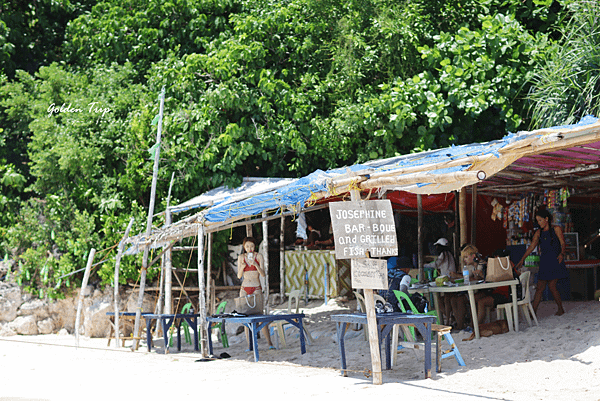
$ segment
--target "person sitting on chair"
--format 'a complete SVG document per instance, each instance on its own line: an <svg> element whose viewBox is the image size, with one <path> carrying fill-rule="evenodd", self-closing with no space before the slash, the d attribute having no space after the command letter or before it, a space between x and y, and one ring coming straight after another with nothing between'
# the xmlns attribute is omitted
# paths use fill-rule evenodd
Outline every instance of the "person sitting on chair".
<svg viewBox="0 0 600 401"><path fill-rule="evenodd" d="M412 262L410 258L406 257L391 257L387 260L388 278L388 284L389 288L384 297L387 302L391 304L395 312L401 311L398 305L398 300L392 290L399 290L407 294L411 281L411 276L401 269L408 267L412 267Z"/></svg>
<svg viewBox="0 0 600 401"><path fill-rule="evenodd" d="M446 276L451 279L462 278L462 275L457 272L455 261L453 256L449 247L449 241L445 238L441 238L434 243L438 256L435 261L424 265L425 268L431 268L438 269L440 276ZM451 299L457 295L449 292L444 294L440 294L441 308L444 315L444 322L449 326L452 307Z"/></svg>
<svg viewBox="0 0 600 401"><path fill-rule="evenodd" d="M502 286L504 287L499 287L486 291L478 292L475 297L477 308L477 316L480 323L484 322L487 307L495 308L498 304L502 304L510 302L510 286ZM509 256L508 250L500 249L493 253L492 257L504 257ZM520 271L516 270L511 260L510 262L511 266L518 277Z"/></svg>
<svg viewBox="0 0 600 401"><path fill-rule="evenodd" d="M467 244L462 250L461 255L464 263L463 270L469 271L470 281L480 280L484 278L483 265L479 255L478 250L473 244ZM460 330L465 329L465 320L467 311L468 297L465 293L457 295L451 299L452 311L456 320L456 328Z"/></svg>
<svg viewBox="0 0 600 401"><path fill-rule="evenodd" d="M259 253L255 252L256 244L254 237L246 237L243 241L243 247L244 251L238 256L238 276L242 281L239 296L243 297L262 291L260 276L266 276L262 267L264 264L263 256ZM271 340L269 331L266 325L261 331L267 340L270 349L274 348ZM250 344L248 328L246 326L245 330L247 342Z"/></svg>

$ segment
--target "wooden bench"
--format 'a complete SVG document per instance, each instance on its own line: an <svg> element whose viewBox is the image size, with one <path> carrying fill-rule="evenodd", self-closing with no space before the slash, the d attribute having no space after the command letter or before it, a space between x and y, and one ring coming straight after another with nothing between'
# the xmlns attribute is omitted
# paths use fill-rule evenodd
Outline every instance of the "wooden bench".
<svg viewBox="0 0 600 401"><path fill-rule="evenodd" d="M119 312L119 326L124 329L126 326L130 326L133 330L135 320L136 312ZM108 337L107 336L108 341L107 346L110 346L111 340L116 338L115 312L108 312L105 314L109 317L110 323L110 331ZM129 336L119 335L119 339L120 339L122 343L122 347L125 347L125 340L141 340L145 337L133 337L133 333ZM141 317L144 318L145 313L141 313ZM138 344L139 347L139 341Z"/></svg>

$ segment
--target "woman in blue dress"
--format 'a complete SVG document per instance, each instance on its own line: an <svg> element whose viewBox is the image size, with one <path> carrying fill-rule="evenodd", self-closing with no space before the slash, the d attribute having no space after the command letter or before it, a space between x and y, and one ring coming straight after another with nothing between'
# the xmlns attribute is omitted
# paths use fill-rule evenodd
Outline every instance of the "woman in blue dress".
<svg viewBox="0 0 600 401"><path fill-rule="evenodd" d="M561 227L552 225L552 216L546 209L536 211L535 217L540 229L535 232L532 242L521 259L515 267L519 270L526 258L539 244L540 258L537 287L532 305L536 313L544 291L547 285L558 307L556 315L561 316L564 312L559 292L557 289L557 283L559 279L568 277L568 272L564 260L566 249L566 245Z"/></svg>

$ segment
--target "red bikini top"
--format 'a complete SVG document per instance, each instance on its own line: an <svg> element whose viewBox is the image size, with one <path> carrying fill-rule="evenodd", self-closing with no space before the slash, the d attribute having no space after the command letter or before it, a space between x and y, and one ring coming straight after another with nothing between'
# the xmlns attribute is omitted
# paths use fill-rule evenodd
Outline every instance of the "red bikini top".
<svg viewBox="0 0 600 401"><path fill-rule="evenodd" d="M245 263L244 271L257 271L257 270L256 266L252 265L248 265L245 258L244 259L244 265ZM255 257L254 259L255 263L257 261L257 257Z"/></svg>

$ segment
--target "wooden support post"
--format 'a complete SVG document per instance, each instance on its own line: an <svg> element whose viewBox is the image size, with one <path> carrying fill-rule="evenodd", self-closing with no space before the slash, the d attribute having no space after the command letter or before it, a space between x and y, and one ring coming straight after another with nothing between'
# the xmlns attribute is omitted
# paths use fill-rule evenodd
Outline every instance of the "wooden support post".
<svg viewBox="0 0 600 401"><path fill-rule="evenodd" d="M262 239L263 247L263 256L264 264L263 268L265 273L265 285L263 297L264 301L265 314L269 314L269 294L270 290L269 285L269 255L268 232L268 221L266 220L267 212L263 210L262 214L263 220L262 224L263 240Z"/></svg>
<svg viewBox="0 0 600 401"><path fill-rule="evenodd" d="M459 192L454 190L454 221L453 240L454 248L453 252L454 252L455 259L459 264L462 268L462 262L460 256L460 249L462 245L460 242L459 207Z"/></svg>
<svg viewBox="0 0 600 401"><path fill-rule="evenodd" d="M122 240L121 241L118 246L118 251L116 256L114 276L114 309L115 317L114 315L115 331L115 339L116 347L119 348L120 346L120 333L119 329L120 325L119 318L119 283L120 263L124 247L124 242L128 237L134 221L134 217L131 217Z"/></svg>
<svg viewBox="0 0 600 401"><path fill-rule="evenodd" d="M163 309L165 314L172 314L173 307L172 298L172 248L170 248L165 252L164 275L164 288L165 290L164 307ZM165 224L169 226L172 222L172 218L171 209L167 207L166 212L166 219Z"/></svg>
<svg viewBox="0 0 600 401"><path fill-rule="evenodd" d="M417 242L418 248L418 266L420 283L424 283L427 282L424 272L424 267L423 258L424 260L423 251L423 215L422 198L421 194L417 194L418 218L418 238Z"/></svg>
<svg viewBox="0 0 600 401"><path fill-rule="evenodd" d="M285 217L281 215L280 222L280 239L279 243L280 249L280 302L283 303L285 296Z"/></svg>
<svg viewBox="0 0 600 401"><path fill-rule="evenodd" d="M463 187L460 191L459 205L460 211L459 215L460 221L460 233L461 245L468 243L467 232L467 224L466 201L466 189Z"/></svg>
<svg viewBox="0 0 600 401"><path fill-rule="evenodd" d="M79 334L80 320L81 312L83 304L83 294L88 282L92 264L95 255L96 249L92 248L89 255L85 271L79 296L75 327L76 346L79 346Z"/></svg>
<svg viewBox="0 0 600 401"><path fill-rule="evenodd" d="M474 184L471 186L472 190L471 192L472 196L472 202L471 225L471 243L476 246L476 217L477 211L476 213L477 203L477 184Z"/></svg>
<svg viewBox="0 0 600 401"><path fill-rule="evenodd" d="M383 383L381 358L378 333L374 297L373 289L364 289L364 295L366 312L369 343L372 363L373 384L380 385ZM351 190L351 200L357 202L361 200L360 196L360 192L356 190ZM365 257L369 257L368 253Z"/></svg>
<svg viewBox="0 0 600 401"><path fill-rule="evenodd" d="M157 132L157 138L156 143L157 147L154 159L152 183L146 230L146 238L150 237L152 230L152 221L153 217L156 193L156 185L158 173L158 168L160 157L160 151L162 124L164 106L165 88L163 87L161 91L160 100L159 116ZM138 304L136 312L134 328L132 350L137 350L139 343L140 323L145 287L149 249L149 246L145 246L144 250L141 273L140 280L140 284L138 300Z"/></svg>
<svg viewBox="0 0 600 401"><path fill-rule="evenodd" d="M204 358L208 357L207 331L206 310L206 295L204 279L204 228L201 222L198 227L198 269L199 291L199 329L200 339L201 353Z"/></svg>
<svg viewBox="0 0 600 401"><path fill-rule="evenodd" d="M253 235L252 224L246 224L246 236L249 237L253 237Z"/></svg>
<svg viewBox="0 0 600 401"><path fill-rule="evenodd" d="M206 291L208 295L207 299L208 301L207 310L207 314L213 314L215 309L215 305L213 304L213 300L211 296L212 292L211 268L212 266L212 233L208 233L207 236L208 249L207 252L206 275L206 284L207 288Z"/></svg>

